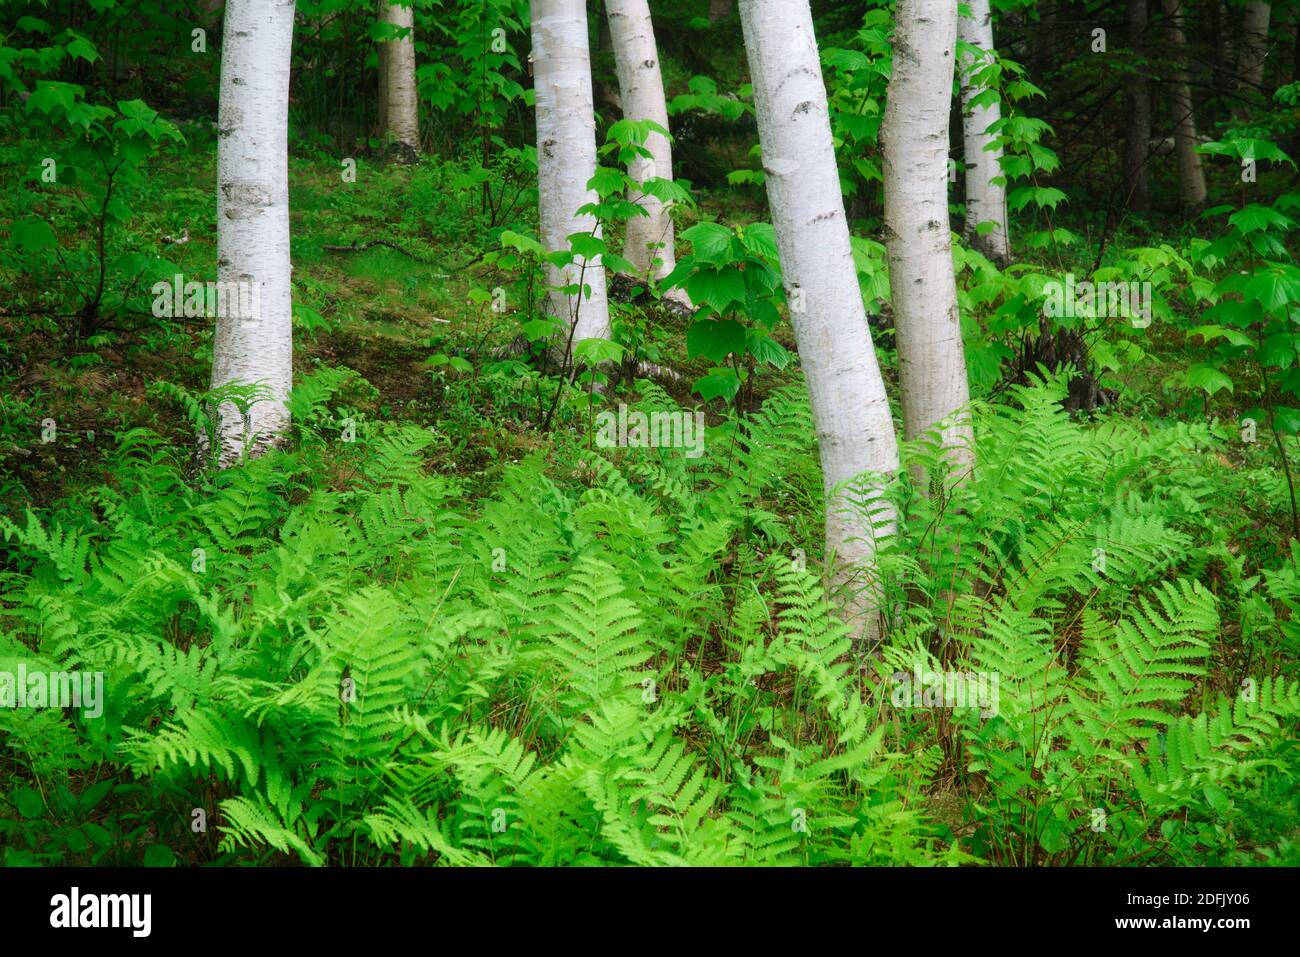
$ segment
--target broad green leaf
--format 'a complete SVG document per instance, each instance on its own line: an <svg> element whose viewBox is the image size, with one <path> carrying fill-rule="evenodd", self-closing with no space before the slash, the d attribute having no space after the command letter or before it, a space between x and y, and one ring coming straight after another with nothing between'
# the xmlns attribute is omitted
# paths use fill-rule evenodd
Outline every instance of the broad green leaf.
<svg viewBox="0 0 1300 957"><path fill-rule="evenodd" d="M784 369L789 362L791 357L789 352L779 343L761 330L751 329L748 334L747 343L748 352L753 356L757 362L773 366L778 369Z"/></svg>
<svg viewBox="0 0 1300 957"><path fill-rule="evenodd" d="M693 257L706 262L717 263L724 259L734 234L731 229L716 223L700 223L683 231L680 237L692 243Z"/></svg>
<svg viewBox="0 0 1300 957"><path fill-rule="evenodd" d="M1300 272L1295 267L1277 264L1268 264L1253 275L1246 281L1243 292L1246 297L1257 301L1267 311L1276 311L1289 304L1300 302Z"/></svg>
<svg viewBox="0 0 1300 957"><path fill-rule="evenodd" d="M606 252L607 246L603 239L588 233L575 233L568 237L571 250L576 256L589 260L595 259Z"/></svg>
<svg viewBox="0 0 1300 957"><path fill-rule="evenodd" d="M574 353L575 357L589 364L597 365L606 362L616 362L622 359L624 352L623 346L608 339L596 338L581 340L574 347Z"/></svg>
<svg viewBox="0 0 1300 957"><path fill-rule="evenodd" d="M55 247L57 241L54 232L48 223L41 219L34 217L29 217L14 224L11 229L11 240L14 245L26 252L35 252L42 249Z"/></svg>
<svg viewBox="0 0 1300 957"><path fill-rule="evenodd" d="M1273 410L1273 426L1278 433L1286 435L1293 435L1300 434L1300 409L1280 406L1276 406Z"/></svg>
<svg viewBox="0 0 1300 957"><path fill-rule="evenodd" d="M741 233L742 244L750 251L761 258L776 262L779 258L778 244L774 227L770 224L762 222L757 222L744 227Z"/></svg>
<svg viewBox="0 0 1300 957"><path fill-rule="evenodd" d="M744 274L733 266L725 266L720 268L707 268L696 271L688 279L686 285L687 292L695 303L709 307L718 314L724 314L730 311L735 304L743 304L746 300L747 290Z"/></svg>
<svg viewBox="0 0 1300 957"><path fill-rule="evenodd" d="M1289 369L1295 362L1297 349L1300 345L1300 336L1289 331L1268 336L1261 345L1256 357L1259 363L1265 366L1276 367L1283 370Z"/></svg>
<svg viewBox="0 0 1300 957"><path fill-rule="evenodd" d="M29 114L37 109L46 114L56 111L65 114L71 109L76 99L85 93L82 87L72 84L46 80L42 80L37 83L26 104L26 110Z"/></svg>
<svg viewBox="0 0 1300 957"><path fill-rule="evenodd" d="M78 37L67 44L66 49L70 57L74 58L80 58L91 63L100 58L93 44L87 39Z"/></svg>
<svg viewBox="0 0 1300 957"><path fill-rule="evenodd" d="M22 817L29 819L36 819L42 817L45 812L45 804L38 790L31 787L23 787L13 792L14 804Z"/></svg>
<svg viewBox="0 0 1300 957"><path fill-rule="evenodd" d="M521 252L532 253L540 257L546 254L544 248L535 238L509 230L504 230L499 238L502 247L515 249Z"/></svg>
<svg viewBox="0 0 1300 957"><path fill-rule="evenodd" d="M722 362L730 353L743 354L746 350L747 335L745 326L734 320L705 319L694 323L687 332L687 353L690 358L703 356L715 362Z"/></svg>
<svg viewBox="0 0 1300 957"><path fill-rule="evenodd" d="M1219 338L1224 338L1235 345L1248 346L1253 346L1255 341L1252 337L1241 331L1219 325L1202 325L1188 331L1188 336L1200 336L1207 344Z"/></svg>
<svg viewBox="0 0 1300 957"><path fill-rule="evenodd" d="M694 391L706 400L721 398L728 402L733 399L739 390L741 383L734 371L727 369L714 370L694 383Z"/></svg>
<svg viewBox="0 0 1300 957"><path fill-rule="evenodd" d="M143 856L143 862L146 867L173 867L176 863L175 853L167 845L155 844L147 848Z"/></svg>
<svg viewBox="0 0 1300 957"><path fill-rule="evenodd" d="M1184 379L1185 383L1188 387L1201 389L1211 396L1222 390L1233 391L1233 382L1228 376L1215 367L1206 363L1198 363L1193 365L1186 371Z"/></svg>
<svg viewBox="0 0 1300 957"><path fill-rule="evenodd" d="M1295 224L1293 220L1269 207L1256 204L1252 204L1243 208L1229 217L1229 222L1244 234L1259 230L1267 230L1272 228L1289 229L1294 228Z"/></svg>

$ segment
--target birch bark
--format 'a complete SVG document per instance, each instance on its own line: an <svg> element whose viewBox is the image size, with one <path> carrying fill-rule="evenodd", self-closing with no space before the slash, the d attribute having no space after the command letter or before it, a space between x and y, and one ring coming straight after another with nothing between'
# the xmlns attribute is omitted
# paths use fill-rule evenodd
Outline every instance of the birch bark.
<svg viewBox="0 0 1300 957"><path fill-rule="evenodd" d="M849 502L851 482L873 498L881 488L882 478L898 471L899 461L892 415L872 343L853 257L830 126L827 99L808 0L740 0L740 13L753 86L767 191L800 360L810 396L826 495L826 561L840 606L857 633L869 643L879 635L879 596L874 568L877 536L893 533L895 515L885 508L876 517L879 528Z"/></svg>
<svg viewBox="0 0 1300 957"><path fill-rule="evenodd" d="M292 338L287 150L288 100L295 5L293 0L226 0L223 35L217 157L218 280L225 288L246 291L255 309L228 308L216 318L211 385L214 390L233 383L261 385L266 397L250 407L246 421L231 402L222 403L217 412L218 464L223 467L236 462L245 451L256 456L281 440L289 429L288 395L292 380Z"/></svg>
<svg viewBox="0 0 1300 957"><path fill-rule="evenodd" d="M1003 153L999 135L988 130L1002 118L1000 100L978 106L974 101L987 89L973 80L972 73L978 71L994 48L990 0L968 0L972 16L959 18L958 35L961 40L979 49L984 54L963 56L960 70L964 149L966 166L966 208L965 235L968 242L990 259L1004 266L1010 259L1010 250L1005 182L993 182L1004 175L1000 162ZM981 223L992 224L992 231L979 232L976 228Z"/></svg>
<svg viewBox="0 0 1300 957"><path fill-rule="evenodd" d="M379 107L381 134L392 139L407 162L414 161L418 156L420 146L414 36L414 8L379 0L378 21L407 31L401 38L379 42L379 66L380 88Z"/></svg>
<svg viewBox="0 0 1300 957"><path fill-rule="evenodd" d="M1186 43L1182 28L1182 10L1185 0L1161 0L1168 22L1167 32L1171 44L1175 49L1179 62L1171 83L1169 99L1175 122L1175 149L1177 157L1181 201L1184 207L1197 208L1204 205L1207 197L1207 188L1196 147L1198 142L1194 107L1186 70Z"/></svg>
<svg viewBox="0 0 1300 957"><path fill-rule="evenodd" d="M1238 70L1240 81L1247 88L1246 92L1251 95L1259 94L1263 81L1265 66L1265 60L1268 50L1268 38L1271 13L1270 3L1256 2L1248 2L1243 17L1243 40L1241 48L1241 63Z"/></svg>
<svg viewBox="0 0 1300 957"><path fill-rule="evenodd" d="M569 248L569 236L578 233L601 235L596 217L576 212L585 204L597 202L597 193L587 187L596 170L596 144L586 5L584 0L531 0L541 244L550 252ZM598 257L588 261L581 258L563 269L547 266L549 314L568 323L575 344L589 338L609 338L610 330L604 267ZM580 283L590 291L570 295L562 290Z"/></svg>
<svg viewBox="0 0 1300 957"><path fill-rule="evenodd" d="M889 260L906 438L915 439L941 424L942 443L954 469L962 473L973 465L973 437L966 407L970 399L957 302L947 198L948 136L956 28L956 5L942 0L897 0L893 68L881 132L885 194L884 230Z"/></svg>
<svg viewBox="0 0 1300 957"><path fill-rule="evenodd" d="M624 118L637 121L650 120L668 130L669 122L658 53L648 0L605 0L619 82ZM628 198L643 207L650 215L634 217L627 225L624 256L643 274L662 279L675 267L675 238L671 209L655 197L637 191ZM637 159L628 173L639 184L650 178L672 179L672 152L669 138L652 131L645 144L652 156Z"/></svg>

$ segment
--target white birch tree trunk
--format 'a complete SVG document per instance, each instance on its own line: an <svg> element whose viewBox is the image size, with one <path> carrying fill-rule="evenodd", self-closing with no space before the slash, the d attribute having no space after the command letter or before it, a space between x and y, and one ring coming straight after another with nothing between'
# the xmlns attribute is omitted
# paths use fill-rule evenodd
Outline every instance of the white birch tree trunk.
<svg viewBox="0 0 1300 957"><path fill-rule="evenodd" d="M1266 57L1268 50L1268 37L1271 14L1271 7L1269 3L1257 2L1248 2L1243 17L1243 40L1240 51L1241 61L1237 72L1245 93L1250 96L1258 95L1262 87Z"/></svg>
<svg viewBox="0 0 1300 957"><path fill-rule="evenodd" d="M414 8L410 5L402 6L383 0L379 0L378 18L380 22L409 31L399 39L380 42L378 48L379 64L379 110L381 135L391 139L397 146L401 157L409 163L418 157L420 146L414 36Z"/></svg>
<svg viewBox="0 0 1300 957"><path fill-rule="evenodd" d="M1186 45L1182 27L1182 11L1185 0L1161 0L1168 22L1167 32L1179 64L1174 74L1170 89L1169 99L1175 122L1175 148L1178 166L1181 202L1185 207L1196 208L1204 205L1207 197L1207 188L1197 149L1198 142L1193 103L1186 70Z"/></svg>
<svg viewBox="0 0 1300 957"><path fill-rule="evenodd" d="M295 0L227 0L225 7L218 129L218 280L226 288L252 290L259 305L250 316L223 314L216 318L211 385L213 390L233 383L261 385L267 396L250 408L247 423L232 403L222 403L217 416L218 464L223 467L237 461L245 451L256 456L283 439L289 428L288 396L292 380L292 335L287 150L288 103Z"/></svg>
<svg viewBox="0 0 1300 957"><path fill-rule="evenodd" d="M964 233L969 244L1000 265L1005 265L1010 259L1007 206L1005 182L994 183L994 179L1004 176L1000 161L1003 154L999 134L989 133L989 127L1001 120L1000 100L980 106L973 102L987 88L972 82L971 71L978 71L994 48L990 0L969 0L972 17L959 17L958 34L961 40L979 49L984 54L964 57L960 70L964 147L966 170L966 215ZM975 228L982 223L993 223L993 231L980 233Z"/></svg>
<svg viewBox="0 0 1300 957"><path fill-rule="evenodd" d="M882 127L884 188L884 229L889 261L906 438L915 439L945 421L941 439L953 468L961 475L973 464L973 438L968 414L969 390L957 304L947 197L949 123L956 31L956 4L941 0L897 0L893 66Z"/></svg>
<svg viewBox="0 0 1300 957"><path fill-rule="evenodd" d="M606 0L605 4L618 77L623 114L626 119L636 121L650 120L668 130L669 123L659 59L648 0ZM628 198L643 207L649 215L635 217L627 223L624 256L643 274L662 279L675 267L675 237L671 209L655 197L637 191ZM650 178L672 179L672 152L669 138L652 131L645 144L652 156L638 158L628 172L634 181L641 183Z"/></svg>
<svg viewBox="0 0 1300 957"><path fill-rule="evenodd" d="M753 86L767 191L800 360L809 391L826 493L826 563L846 619L868 643L879 635L879 595L874 565L877 536L893 533L893 512L883 511L876 516L880 529L849 503L845 485L869 472L862 484L871 499L881 490L881 476L892 476L900 467L893 420L872 343L851 248L830 125L827 99L808 0L740 0L740 13Z"/></svg>
<svg viewBox="0 0 1300 957"><path fill-rule="evenodd" d="M585 0L531 0L539 191L540 242L548 252L570 248L569 236L578 233L601 235L594 215L577 213L581 206L598 201L597 194L587 186L596 169L595 125ZM609 338L610 329L604 268L598 256L589 261L580 258L563 270L547 266L549 314L568 323L574 344L590 338ZM567 295L562 288L579 284L589 288L589 295Z"/></svg>

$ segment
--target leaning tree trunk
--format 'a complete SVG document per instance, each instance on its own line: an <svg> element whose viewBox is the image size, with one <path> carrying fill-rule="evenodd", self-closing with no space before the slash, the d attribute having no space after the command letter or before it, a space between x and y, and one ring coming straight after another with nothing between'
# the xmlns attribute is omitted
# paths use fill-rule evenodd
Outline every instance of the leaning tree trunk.
<svg viewBox="0 0 1300 957"><path fill-rule="evenodd" d="M587 187L596 170L595 125L585 0L531 0L541 243L549 252L570 249L569 236L579 233L599 235L599 222L589 213L578 215L579 207L599 201L595 191ZM566 343L611 336L604 269L599 257L589 260L580 258L562 269L547 266L550 315L567 322L568 330L558 352L561 359L569 360ZM569 295L564 287L580 286L580 291Z"/></svg>
<svg viewBox="0 0 1300 957"><path fill-rule="evenodd" d="M278 443L287 433L290 420L287 401L292 379L291 269L287 162L287 131L294 0L226 0L221 71L217 161L218 279L224 289L249 290L248 302L258 303L253 310L227 307L216 319L211 383L213 390L232 384L260 385L266 392L248 411L246 421L232 402L222 403L216 416L217 460L222 467L236 462L246 451L253 456Z"/></svg>
<svg viewBox="0 0 1300 957"><path fill-rule="evenodd" d="M969 391L959 317L947 206L949 108L954 71L957 6L942 0L897 0L893 66L881 132L885 197L885 235L889 260L906 437L913 440L943 423L940 436L951 466L960 474L970 470L975 455L968 413Z"/></svg>
<svg viewBox="0 0 1300 957"><path fill-rule="evenodd" d="M418 158L420 146L414 36L414 9L412 5L403 6L383 0L379 0L379 22L406 32L398 38L381 41L379 45L379 111L381 135L392 142L400 159L412 163Z"/></svg>
<svg viewBox="0 0 1300 957"><path fill-rule="evenodd" d="M1136 212L1146 212L1150 206L1148 163L1150 155L1151 123L1151 109L1150 86L1144 66L1139 66L1127 80L1127 92L1129 117L1124 165L1124 193L1122 198L1127 208ZM1148 23L1147 0L1127 0L1127 17L1129 45L1138 61L1145 59L1145 36Z"/></svg>
<svg viewBox="0 0 1300 957"><path fill-rule="evenodd" d="M1186 44L1182 28L1182 8L1185 0L1162 0L1164 11L1168 20L1168 36L1178 62L1170 87L1169 99L1175 122L1175 147L1178 165L1181 204L1187 208L1198 208L1204 205L1207 197L1207 190L1199 155L1196 151L1198 143L1194 108L1186 70Z"/></svg>
<svg viewBox="0 0 1300 957"><path fill-rule="evenodd" d="M882 508L873 522L849 501L848 485L859 481L869 498L879 498L883 481L898 470L898 452L891 413L872 343L853 257L830 126L827 100L808 0L740 0L740 12L754 94L768 197L800 360L810 394L826 494L826 557L840 605L857 633L869 643L879 635L879 582L873 570L877 536L893 533L893 512Z"/></svg>
<svg viewBox="0 0 1300 957"><path fill-rule="evenodd" d="M652 121L667 130L669 124L659 59L648 0L606 0L606 8L618 76L623 114L627 120ZM675 236L670 208L653 196L638 191L628 198L642 207L649 215L633 217L627 224L624 255L641 274L661 278L675 268ZM645 144L652 156L639 158L632 163L629 174L634 181L642 183L651 178L672 179L672 151L668 137L652 131Z"/></svg>
<svg viewBox="0 0 1300 957"><path fill-rule="evenodd" d="M1005 178L1000 162L1002 156L1001 135L989 129L1001 120L1000 101L980 105L974 102L988 91L975 77L987 62L994 49L990 0L970 0L971 18L960 17L958 28L959 38L982 52L964 59L961 74L962 123L966 169L966 204L965 235L968 242L990 259L1004 266L1010 259ZM982 230L975 228L981 224L992 224Z"/></svg>

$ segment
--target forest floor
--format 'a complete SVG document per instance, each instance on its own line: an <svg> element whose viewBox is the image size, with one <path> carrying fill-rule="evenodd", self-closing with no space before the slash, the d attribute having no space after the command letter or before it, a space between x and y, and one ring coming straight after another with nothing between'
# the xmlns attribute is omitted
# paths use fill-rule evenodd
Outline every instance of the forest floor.
<svg viewBox="0 0 1300 957"><path fill-rule="evenodd" d="M432 354L456 355L477 364L511 343L518 333L514 306L498 314L492 307L491 290L517 282L519 274L484 263L500 228L484 210L481 184L453 162L428 161L416 168L362 160L354 182L344 181L337 160L322 155L290 161L290 195L295 324L295 378L320 364L355 369L373 388L348 397L359 410L379 417L432 425L449 414L441 376L466 374L429 366ZM36 502L50 502L86 468L95 482L95 451L87 446L118 430L146 425L182 441L189 424L173 405L146 399L148 384L163 378L196 393L206 388L210 359L210 330L205 319L168 330L149 328L85 350L61 363L67 343L31 332L11 347L28 358L5 397L83 437L38 450L24 472ZM216 257L216 229L208 193L191 185L215 178L215 150L195 125L196 147L161 153L152 164L148 192L131 198L135 217L115 239L116 251L144 252L172 262L186 277L211 274ZM1119 370L1125 409L1139 417L1187 415L1187 398L1161 384L1188 361L1185 349L1170 336L1143 367ZM685 321L642 295L636 303L614 303L614 318L644 324L683 380L662 383L679 402L691 403L690 379L707 369L707 362L688 360L683 349ZM741 225L761 215L761 197L735 189L701 194L700 208L678 212L682 227L704 217ZM517 449L522 429L504 428L469 435L455 470L463 472ZM492 202L525 219L516 184L494 182ZM756 396L798 380L792 369L767 373L755 382ZM896 384L888 313L883 319L886 379ZM536 419L521 405L513 417L522 428ZM787 326L775 335L794 354L795 344ZM1220 407L1214 412L1231 418L1233 409ZM328 250L357 244L359 251Z"/></svg>
<svg viewBox="0 0 1300 957"><path fill-rule="evenodd" d="M333 158L291 160L290 196L295 325L295 379L321 364L355 370L371 387L346 396L359 412L428 426L454 415L442 377L469 374L429 366L430 355L451 354L478 364L511 345L518 334L517 308L493 311L490 291L518 281L518 274L484 263L495 231L483 209L481 186L454 163L427 162L417 168L361 161L355 182L344 181ZM143 425L184 444L189 426L178 407L146 396L148 386L161 378L197 393L205 390L210 367L210 329L206 320L187 320L168 331L149 327L137 317L143 331L89 348L62 363L66 343L33 332L12 346L28 360L6 396L75 434L67 441L38 448L24 470L28 493L36 504L48 503L81 483L101 481L95 447L115 432ZM151 166L149 191L131 198L135 218L115 239L116 251L142 251L169 261L186 277L210 275L216 260L216 224L210 217L211 198L190 184L215 178L215 150L202 148L201 130L198 148L160 154ZM493 410L506 416L502 426L468 433L451 469L465 476L537 446L535 411L523 405ZM690 375L703 373L708 363L688 360L683 350L685 319L641 293L636 302L614 302L614 317L648 325L656 341L673 352L667 364L684 378L661 383L675 399L690 403ZM737 223L754 221L760 204L726 191L715 202ZM756 396L797 379L791 373L776 373L756 382ZM493 182L495 204L519 187ZM776 335L792 353L796 348L787 328Z"/></svg>
<svg viewBox="0 0 1300 957"><path fill-rule="evenodd" d="M322 155L290 161L290 194L295 323L295 382L327 367L358 372L331 399L333 421L348 416L433 430L438 440L419 452L425 474L450 478L444 504L487 527L509 496L512 471L526 459L543 463L526 477L538 485L551 481L576 502L605 489L580 453L591 448L591 432L571 409L563 428L542 429L547 403L535 375L501 376L485 372L517 338L528 292L517 268L496 261L499 226L532 218L517 184L492 180L490 203L506 207L494 218L485 216L482 183L455 162L430 159L413 169L361 161L355 183L342 178L337 160ZM1212 660L1201 698L1226 690L1255 662L1290 624L1284 617L1251 627L1269 636L1244 649L1243 625L1261 616L1242 579L1286 564L1280 477L1269 447L1219 440L1202 460L1209 428L1240 414L1232 397L1203 401L1169 385L1188 359L1182 335L1152 329L1145 363L1116 372L1117 401L1070 424L1034 419L1071 438L1079 470L1097 466L1073 491L1121 514L1137 499L1160 504L1132 520L1163 549L1176 538L1187 551L1182 564L1137 571L1134 588L1116 585L1104 613L1113 625L1178 575L1193 577L1222 601L1222 628L1207 641ZM823 518L816 458L806 433L799 449L782 450L774 486L758 493L700 589L716 601L699 633L682 631L673 654L662 654L663 692L685 700L701 687L725 689L712 704L726 726L685 720L677 733L723 786L737 787L741 768L775 768L801 748L801 760L850 734L833 708L822 714L812 705L825 672L744 671L747 655L767 654L800 601L763 566L795 543L820 542ZM9 343L4 439L16 449L0 492L14 510L55 506L113 482L112 436L142 427L162 435L174 451L194 447L193 425L180 405L149 390L162 379L198 395L209 386L211 322L201 317L169 324L142 322L139 331L83 344L70 355L64 343L32 331ZM875 823L893 813L921 859L961 861L977 831L985 860L1073 859L1055 835L1041 840L1017 804L987 813L991 775L972 772L968 740L942 715L922 728L886 718L900 797L875 795L858 809ZM151 167L148 190L129 197L135 216L111 241L110 254L141 250L169 261L185 276L211 276L217 258L211 192L193 185L214 182L214 144L194 129L191 147L161 154ZM569 740L564 721L586 726L590 715L557 717L552 674L511 681L493 702L491 721L555 764ZM654 360L683 374L662 395L684 407L700 406L689 385L710 363L685 355L686 319L644 298L613 303L614 321L634 330ZM1254 860L1256 839L1293 855L1294 797L1272 779L1245 798L1223 843L1225 860ZM625 508L657 529L675 527L705 496L672 513L674 480L720 489L745 460L732 443L725 466L697 476L637 474L652 491ZM1004 537L1052 533L1061 508L1092 509L1092 501L1049 503L1033 488L1020 506L994 518L980 547L992 554ZM602 527L595 517L602 546L626 559L628 582L659 561L683 561L694 543L667 538L641 555L640 529ZM1089 594L1043 604L1062 656L1078 655L1084 628L1107 627L1089 605L1108 584ZM712 217L738 225L761 215L758 194L700 192L700 209L683 210L682 225ZM357 495L355 458L317 451L308 460L325 469L302 485ZM428 599L399 546L389 543L363 572ZM803 392L796 365L759 374L751 413L767 398ZM896 395L896 364L887 317L875 319L886 377ZM999 813L1018 819L1029 835L1017 850L1001 848ZM64 439L48 444L32 440L46 418L57 422ZM867 846L861 860L886 861L912 852ZM1004 460L1013 482L1034 471L1025 458ZM1186 858L1214 842L1198 833L1176 852ZM1252 833L1252 800L1274 815ZM918 839L910 816L918 805L929 822ZM496 662L490 643L474 649L478 664ZM152 824L148 841L181 843ZM920 610L909 641L933 625ZM266 538L248 548L269 566ZM1044 787L1038 808L1054 808L1058 800ZM498 289L510 291L506 309L492 308ZM795 353L788 323L775 336ZM912 531L923 542L940 516ZM1037 455L1032 434L1015 454ZM1141 460L1140 475L1124 479L1127 463ZM534 529L517 526L508 533L526 540ZM1076 476L1067 469L1053 479L1063 486ZM186 847L193 861L215 853ZM555 531L569 549L572 528ZM1143 816L1135 831L1159 826ZM618 398L640 399L635 385ZM1051 549L1037 557L1051 570ZM1249 557L1234 571L1231 556ZM88 786L99 767L77 782ZM1196 443L1175 438L1196 431Z"/></svg>

